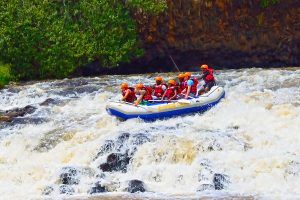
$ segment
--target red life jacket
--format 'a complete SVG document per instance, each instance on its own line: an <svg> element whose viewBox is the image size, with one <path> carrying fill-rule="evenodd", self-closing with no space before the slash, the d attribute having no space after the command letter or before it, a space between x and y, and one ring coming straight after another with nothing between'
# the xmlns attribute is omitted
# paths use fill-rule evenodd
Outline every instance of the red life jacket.
<svg viewBox="0 0 300 200"><path fill-rule="evenodd" d="M152 88L150 86L146 86L141 89L146 91L146 92L144 96L143 95L143 100L152 100Z"/></svg>
<svg viewBox="0 0 300 200"><path fill-rule="evenodd" d="M154 87L154 96L162 96L164 92L164 91L162 87L165 85L163 84L158 84L160 85L155 84Z"/></svg>
<svg viewBox="0 0 300 200"><path fill-rule="evenodd" d="M198 79L196 78L194 78L192 79L194 83L191 87L190 93L196 94L197 92Z"/></svg>
<svg viewBox="0 0 300 200"><path fill-rule="evenodd" d="M181 93L185 88L184 80L183 82L179 82L177 85L177 89L178 93Z"/></svg>
<svg viewBox="0 0 300 200"><path fill-rule="evenodd" d="M205 83L206 82L214 81L213 70L212 68L209 68L207 69L209 73L204 79Z"/></svg>
<svg viewBox="0 0 300 200"><path fill-rule="evenodd" d="M196 78L191 78L193 79L189 79L192 80L194 82L192 86L191 87L190 93L196 94L197 92L198 79ZM183 82L185 83L183 84L184 86L184 90L185 88L187 93L188 88L188 86L187 81L189 80Z"/></svg>
<svg viewBox="0 0 300 200"><path fill-rule="evenodd" d="M170 98L174 96L175 94L175 90L177 90L177 86L173 86L169 87L166 91L166 95L164 95L168 98Z"/></svg>
<svg viewBox="0 0 300 200"><path fill-rule="evenodd" d="M124 97L127 91L129 89L130 91L130 92L126 99L125 100L126 102L130 102L130 103L134 102L135 98L136 100L135 89L131 87L128 88L128 89L124 90L122 90L122 96Z"/></svg>

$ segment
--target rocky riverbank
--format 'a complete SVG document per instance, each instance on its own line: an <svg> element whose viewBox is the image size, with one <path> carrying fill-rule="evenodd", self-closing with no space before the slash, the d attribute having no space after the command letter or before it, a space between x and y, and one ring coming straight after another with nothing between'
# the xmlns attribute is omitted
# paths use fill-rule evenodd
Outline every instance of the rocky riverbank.
<svg viewBox="0 0 300 200"><path fill-rule="evenodd" d="M121 63L119 67L112 69L101 68L97 60L86 67L78 70L77 75L81 74L86 75L106 73L110 74L115 73L120 74L168 71L176 71L169 57L171 54L181 70L194 69L193 66L197 66L202 63L207 63L217 68L269 67L300 66L300 1L296 0L291 0L271 1L267 7L263 7L260 0L168 0L168 10L157 16L154 16L138 11L131 12L136 22L141 43L141 47L145 48L145 56L134 60L130 64Z"/></svg>

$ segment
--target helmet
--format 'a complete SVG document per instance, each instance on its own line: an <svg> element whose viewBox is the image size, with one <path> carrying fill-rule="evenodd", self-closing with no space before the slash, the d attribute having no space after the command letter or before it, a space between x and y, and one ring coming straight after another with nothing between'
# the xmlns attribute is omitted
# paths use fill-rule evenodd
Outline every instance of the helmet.
<svg viewBox="0 0 300 200"><path fill-rule="evenodd" d="M121 89L124 89L128 88L128 84L125 82L123 82L120 86Z"/></svg>
<svg viewBox="0 0 300 200"><path fill-rule="evenodd" d="M182 73L178 75L178 78L184 78L185 76L185 74L182 74Z"/></svg>
<svg viewBox="0 0 300 200"><path fill-rule="evenodd" d="M168 84L176 85L176 81L174 80L170 80L169 79Z"/></svg>
<svg viewBox="0 0 300 200"><path fill-rule="evenodd" d="M154 79L157 81L162 81L163 79L163 77L159 76L158 76Z"/></svg>
<svg viewBox="0 0 300 200"><path fill-rule="evenodd" d="M208 65L204 64L202 66L201 64L201 69L208 69Z"/></svg>
<svg viewBox="0 0 300 200"><path fill-rule="evenodd" d="M140 89L144 87L145 86L141 83L137 83L139 84L136 84L136 88Z"/></svg>
<svg viewBox="0 0 300 200"><path fill-rule="evenodd" d="M191 73L189 72L186 72L184 73L185 77L189 76L187 77L191 77Z"/></svg>

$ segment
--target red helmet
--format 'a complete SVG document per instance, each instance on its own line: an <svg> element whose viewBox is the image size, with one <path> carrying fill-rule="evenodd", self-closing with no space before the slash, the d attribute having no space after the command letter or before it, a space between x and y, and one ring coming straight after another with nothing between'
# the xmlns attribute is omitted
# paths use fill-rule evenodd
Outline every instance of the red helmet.
<svg viewBox="0 0 300 200"><path fill-rule="evenodd" d="M141 83L137 83L139 84L136 84L136 88L140 89L144 87L145 86Z"/></svg>

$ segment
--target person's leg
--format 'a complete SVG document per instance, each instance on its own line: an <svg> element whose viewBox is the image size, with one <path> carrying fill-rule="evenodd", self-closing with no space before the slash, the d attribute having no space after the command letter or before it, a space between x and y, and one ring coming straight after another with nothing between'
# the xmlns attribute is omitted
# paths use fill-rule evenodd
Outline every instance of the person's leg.
<svg viewBox="0 0 300 200"><path fill-rule="evenodd" d="M198 96L203 94L205 91L205 86L202 86L198 93Z"/></svg>

